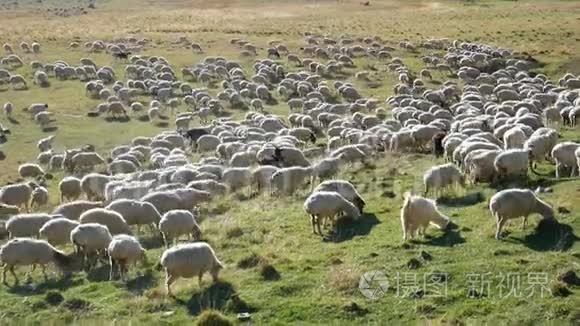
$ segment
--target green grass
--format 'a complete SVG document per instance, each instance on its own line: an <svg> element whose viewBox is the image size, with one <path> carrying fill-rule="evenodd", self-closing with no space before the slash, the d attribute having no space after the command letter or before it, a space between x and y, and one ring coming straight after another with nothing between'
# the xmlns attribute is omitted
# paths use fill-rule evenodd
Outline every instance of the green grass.
<svg viewBox="0 0 580 326"><path fill-rule="evenodd" d="M64 323L101 324L105 321L152 324L183 324L191 322L204 309L217 309L233 320L238 312L249 310L256 324L355 324L428 321L435 323L482 323L531 324L545 319L576 324L580 318L579 287L571 287L572 295L563 297L502 298L495 292L477 299L467 299L468 274L490 272L496 275L519 272L525 285L529 273L547 273L550 288L562 271L580 271L580 244L567 236L580 230L579 180L568 180L556 183L532 176L528 186L551 185L553 192L541 196L556 208L566 208L569 212L556 215L563 226L559 235L535 235L535 218L525 232L517 220L507 227L506 240L494 240L495 225L486 204L496 190L488 185L469 186L453 196L460 198L441 207L459 227L450 233L429 229L427 238L403 244L399 216L403 192L422 189L421 173L436 162L426 155L378 155L374 169L356 166L343 172L342 177L353 182L368 201L367 213L360 225L341 225L336 236L326 241L313 234L302 206L308 189L291 198L273 198L263 195L249 200L239 194L217 199L202 209L203 238L211 243L226 266L218 284L212 285L207 275L200 289L196 280L181 280L173 285L177 300L164 297L164 276L153 267L162 253L159 240L149 235L141 239L147 246L150 265L133 269L129 283L106 281L107 268L75 275L71 280L42 282L41 276L34 272L32 284L14 288L0 285L0 323L60 324ZM337 36L348 33L356 36L379 35L393 45L404 39L415 41L431 36L474 40L529 52L546 65L538 69L556 80L565 71L580 73L578 50L578 3L563 1L480 1L468 6L456 1L372 1L370 8L358 5L358 1L303 1L295 4L275 1L219 1L208 4L202 1L154 3L148 9L134 6L148 2L136 0L127 3L116 1L104 2L88 15L62 19L20 11L0 12L0 34L15 46L22 40L42 42L43 54L22 56L26 60L49 62L61 59L73 64L83 57L91 57L100 65L112 65L121 77L123 67L106 55L66 49L76 35L82 42L128 35L153 39L144 54L165 56L176 69L196 63L206 55L222 55L236 60L239 52L227 40L240 36L264 48L269 40L282 39L297 53L304 30ZM92 143L100 153L106 153L115 145L128 142L135 136L156 134L165 129L132 117L129 123L108 122L103 119L85 117L99 102L84 97L83 82L53 80L49 90L31 85L28 91L0 90L0 103L11 100L17 108L14 125L0 117L1 123L13 130L8 143L1 146L8 158L0 163L0 184L17 181L17 164L35 160L37 139L46 136L21 109L34 102L47 102L56 114L56 150ZM436 297L428 290L422 298L399 298L395 289L397 273L416 273L419 278L432 272L448 273L446 297ZM365 298L357 289L361 275L371 271L381 271L388 277L391 287L378 301ZM378 66L372 77L379 88L347 78L361 88L363 94L383 101L392 94L395 77ZM207 52L201 56L170 44L182 34L200 42ZM422 68L418 54L395 51L414 72ZM271 266L280 274L277 280L264 280L263 266ZM62 174L49 183L52 207L58 203L56 186ZM266 111L286 116L287 106L281 101ZM579 140L578 130L563 129L563 139ZM53 305L44 298L56 291L64 300ZM376 62L358 58L357 70L367 69ZM240 60L250 77L254 60ZM31 78L32 72L28 66L15 71ZM234 118L241 118L245 112L227 108ZM253 257L258 259L254 267L239 263ZM553 172L552 166L541 165L542 172ZM408 268L413 259L420 263L417 269ZM492 286L496 290L500 279L493 279Z"/></svg>

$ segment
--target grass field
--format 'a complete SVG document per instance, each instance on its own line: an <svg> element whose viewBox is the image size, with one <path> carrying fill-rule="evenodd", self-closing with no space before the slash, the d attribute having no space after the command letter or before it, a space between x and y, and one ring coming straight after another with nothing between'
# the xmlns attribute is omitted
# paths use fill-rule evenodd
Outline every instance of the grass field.
<svg viewBox="0 0 580 326"><path fill-rule="evenodd" d="M69 280L41 282L41 275L34 273L34 283L17 287L0 286L0 324L60 324L64 323L99 324L107 323L182 324L193 321L201 311L213 307L234 320L238 312L250 311L255 324L376 324L426 322L472 324L499 322L503 324L532 324L548 320L566 324L580 323L580 287L570 287L571 294L564 297L549 292L559 288L558 275L569 270L580 272L580 180L555 181L530 175L529 187L550 186L554 192L541 195L558 211L559 229L550 234L535 233L536 220L523 232L519 221L510 224L505 241L494 240L495 224L487 208L487 200L497 190L487 185L470 186L440 204L459 227L448 233L429 229L427 238L403 244L399 215L403 192L422 189L422 172L436 163L430 156L389 154L379 156L372 168L357 166L341 174L356 185L368 203L367 213L359 225L340 225L335 236L324 241L312 233L302 206L308 192L307 188L294 197L273 199L266 195L250 198L237 194L218 199L202 209L203 239L211 243L226 266L219 283L211 285L207 277L200 290L195 279L178 281L174 287L177 299L165 298L162 273L153 268L163 250L158 238L141 239L148 249L149 266L140 267L127 283L108 281L106 268L78 274ZM126 36L146 37L154 41L144 49L144 54L165 56L176 70L194 64L210 54L238 59L239 50L229 44L229 39L240 36L266 49L268 40L282 40L297 52L306 31L331 35L380 36L394 46L403 40L417 41L430 37L445 37L487 43L529 53L543 64L538 70L557 80L565 71L580 75L580 3L573 1L372 1L368 7L351 0L328 1L186 0L110 0L99 3L85 15L63 18L47 13L46 8L65 7L63 0L46 0L41 4L30 2L8 10L0 10L0 43L41 42L43 53L22 55L25 62L64 60L72 64L84 57L91 57L100 65L111 65L121 77L123 66L106 54L90 54L82 49L67 49L71 40L89 41ZM56 116L56 149L92 143L101 154L139 135L153 136L164 129L135 119L123 124L85 116L100 102L85 97L83 82L53 80L49 89L32 86L27 91L0 90L0 103L12 101L17 109L12 123L0 115L0 122L13 133L2 147L8 158L0 163L0 185L18 181L17 165L37 158L36 140L46 136L22 109L32 103L48 102ZM363 94L385 101L397 81L392 74L380 68L373 72L374 89L352 78ZM361 294L358 287L362 275L377 270L388 278L388 290L372 301ZM207 53L199 55L172 43L182 35L202 44ZM395 51L413 71L421 70L421 53L413 54ZM57 183L62 174L50 183L51 207L58 203ZM580 141L579 130L561 129L563 139ZM281 101L266 111L287 116L287 105ZM489 272L490 291L481 291L478 276ZM30 80L33 72L27 64L15 71ZM253 59L239 59L248 73L252 72ZM356 59L358 71L374 63L364 59ZM241 118L246 112L227 108L234 118ZM544 173L553 173L552 166L539 166ZM50 299L60 292L64 301ZM548 289L542 296L539 283ZM477 291L468 291L475 281ZM536 290L529 299L530 285ZM423 281L434 274L437 280Z"/></svg>

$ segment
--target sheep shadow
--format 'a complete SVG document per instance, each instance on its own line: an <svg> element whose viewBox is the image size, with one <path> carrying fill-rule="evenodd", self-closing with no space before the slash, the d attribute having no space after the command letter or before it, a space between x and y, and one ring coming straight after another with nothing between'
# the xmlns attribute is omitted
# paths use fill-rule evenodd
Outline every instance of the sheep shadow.
<svg viewBox="0 0 580 326"><path fill-rule="evenodd" d="M190 314L194 316L199 315L204 310L209 308L219 310L223 310L228 302L233 296L237 296L236 292L231 283L222 281L218 281L205 288L199 289L197 292L193 293L190 299L186 301L178 298L174 298L178 304L185 306Z"/></svg>
<svg viewBox="0 0 580 326"><path fill-rule="evenodd" d="M447 195L441 197L437 199L437 204L450 207L455 207L472 206L480 203L486 200L485 196L480 191L475 193L469 194L459 197L451 197Z"/></svg>
<svg viewBox="0 0 580 326"><path fill-rule="evenodd" d="M12 117L8 117L7 119L11 124L18 125L20 124L20 122Z"/></svg>
<svg viewBox="0 0 580 326"><path fill-rule="evenodd" d="M522 239L514 239L518 242L520 242L530 249L541 252L548 251L567 251L573 247L574 243L580 239L574 232L573 228L569 225L556 221L540 220L533 233L527 235Z"/></svg>
<svg viewBox="0 0 580 326"><path fill-rule="evenodd" d="M42 129L42 132L46 133L53 132L59 129L58 128L57 126L52 126L50 127L46 127Z"/></svg>
<svg viewBox="0 0 580 326"><path fill-rule="evenodd" d="M155 126L161 128L167 128L169 125L169 123L165 121L163 121L155 123Z"/></svg>
<svg viewBox="0 0 580 326"><path fill-rule="evenodd" d="M132 292L134 294L141 295L147 290L157 286L158 280L155 278L151 269L147 269L144 275L141 275L127 281L125 285L128 291Z"/></svg>
<svg viewBox="0 0 580 326"><path fill-rule="evenodd" d="M350 218L341 218L337 220L335 229L324 238L324 241L328 241L338 243L350 240L357 236L362 236L370 234L371 230L377 225L381 223L377 218L375 214L362 214L362 216L356 221Z"/></svg>
<svg viewBox="0 0 580 326"><path fill-rule="evenodd" d="M109 281L110 275L110 265L101 263L98 267L92 269L86 273L86 278L91 282L104 282Z"/></svg>
<svg viewBox="0 0 580 326"><path fill-rule="evenodd" d="M163 240L161 236L153 236L149 237L144 237L140 238L140 241L144 249L150 250L152 249L156 249L160 248L164 246Z"/></svg>
<svg viewBox="0 0 580 326"><path fill-rule="evenodd" d="M131 120L130 117L126 116L120 117L115 117L109 116L104 118L104 120L107 122L115 122L126 123L130 121Z"/></svg>
<svg viewBox="0 0 580 326"><path fill-rule="evenodd" d="M80 285L84 283L84 279L80 278L64 277L66 278L53 279L49 279L41 283L35 284L22 284L10 286L6 285L8 288L7 292L23 296L29 296L42 294L48 291L52 290L56 290L63 291L76 286Z"/></svg>
<svg viewBox="0 0 580 326"><path fill-rule="evenodd" d="M425 236L425 240L421 241L416 240L412 242L427 245L441 247L453 247L456 245L461 244L466 242L465 238L461 236L458 225L452 222L451 221L446 230L439 231L439 234L435 236L427 234Z"/></svg>
<svg viewBox="0 0 580 326"><path fill-rule="evenodd" d="M150 122L150 119L148 115L141 115L136 118L136 119L141 122Z"/></svg>

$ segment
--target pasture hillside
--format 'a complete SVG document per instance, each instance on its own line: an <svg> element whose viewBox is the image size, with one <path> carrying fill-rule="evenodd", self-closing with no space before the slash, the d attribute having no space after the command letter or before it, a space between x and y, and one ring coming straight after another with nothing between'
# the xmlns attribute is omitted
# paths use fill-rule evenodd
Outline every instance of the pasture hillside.
<svg viewBox="0 0 580 326"><path fill-rule="evenodd" d="M544 321L571 324L580 323L580 281L569 276L580 273L580 181L577 176L555 180L555 165L548 161L538 163L538 174L528 173L527 178L505 182L470 184L444 194L437 200L441 209L456 225L447 232L430 227L424 237L403 242L399 212L405 191L423 191L423 173L432 166L445 163L443 158L435 158L427 151L414 150L401 152L381 151L364 163L347 164L336 177L351 181L366 200L365 213L358 222L340 220L335 230L325 237L313 234L303 203L310 193L310 185L305 185L293 197L250 193L249 189L216 197L200 206L201 239L210 243L225 266L216 284L206 274L200 288L196 279L179 279L173 286L174 298L165 297L164 274L156 265L165 248L158 234L145 230L138 238L147 250L148 264L131 267L129 281L110 281L108 264L61 281L51 272L46 282L38 270L31 273L32 282L13 286L11 280L0 287L0 324L104 324L185 324L195 321L203 311L214 308L233 321L246 311L257 325L310 324L388 324L393 323L476 324L480 323L531 324ZM10 43L25 65L9 70L24 77L29 87L18 91L6 83L0 84L0 106L9 101L15 105L11 117L0 113L0 125L10 131L0 149L6 156L0 163L0 186L24 181L17 172L20 164L37 160L37 140L55 134L54 150L60 152L90 143L106 159L113 148L140 136L152 137L166 130L175 130L175 116L167 110L162 118L150 122L146 112L129 113L128 119L89 115L103 100L87 96L84 81L51 79L49 88L33 84L32 60L45 64L60 60L76 66L82 58L91 58L99 67L111 66L118 80L125 81L127 61L117 59L105 51L89 52L85 44L100 40L109 44L122 39L146 40L133 51L135 55L164 57L182 81L181 69L203 62L204 58L220 56L238 62L247 76L253 76L256 59L266 59L270 41L279 41L303 59L306 35L323 35L331 39L379 37L383 46L392 47L391 56L400 58L415 77L428 65L421 59L426 55L443 56L447 50L418 47L415 52L401 47L400 42L420 43L432 37L478 43L511 50L533 63L529 74L544 74L556 84L565 73L580 75L580 2L541 0L521 1L332 0L164 0L0 0L0 44ZM496 224L488 209L488 200L499 190L511 187L544 188L539 196L553 207L559 224L545 232L534 215L527 228L523 231L520 219L507 224L501 241L494 239ZM328 82L351 82L363 97L376 99L392 118L389 104L385 103L401 80L388 68L390 61L362 55ZM276 92L275 84L270 90L274 96L265 102L264 113L279 115L287 124L290 111L285 98ZM54 121L44 131L25 110L31 103L48 103ZM68 173L58 169L46 183L50 195L48 204L34 210L50 212L59 202L58 182ZM432 69L432 79L423 78L427 89L440 88L447 79L464 86L455 69L450 73ZM559 141L580 141L580 127L556 125ZM245 119L248 105L233 106L225 102L220 118ZM241 57L241 49L230 41L238 37L257 46L257 56ZM193 88L205 88L213 98L223 91L220 79L209 83L189 81ZM274 58L288 73L309 69L290 63L285 56ZM18 46L22 42L41 44L40 53L26 53ZM152 97L141 93L134 98L148 109ZM183 39L199 43L204 52L194 52ZM210 155L187 152L191 163ZM322 135L312 147L324 147L330 139ZM17 269L23 282L30 266ZM333 89L332 103L344 100ZM190 109L182 102L176 109L181 113ZM357 78L356 72L368 71L368 78ZM196 116L190 127L202 125ZM61 248L71 254L73 245ZM106 172L104 164L95 171Z"/></svg>

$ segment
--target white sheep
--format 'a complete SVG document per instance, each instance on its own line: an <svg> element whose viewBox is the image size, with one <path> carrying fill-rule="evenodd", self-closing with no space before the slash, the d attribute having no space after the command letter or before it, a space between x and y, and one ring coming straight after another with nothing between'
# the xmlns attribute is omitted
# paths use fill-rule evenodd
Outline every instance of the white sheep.
<svg viewBox="0 0 580 326"><path fill-rule="evenodd" d="M525 149L513 149L501 152L496 158L494 162L494 166L497 172L499 177L507 177L514 176L527 177L527 175L529 164L529 151Z"/></svg>
<svg viewBox="0 0 580 326"><path fill-rule="evenodd" d="M28 213L29 209L29 204L32 194L33 188L31 184L27 183L23 183L19 184L9 185L0 188L0 203L11 205L21 208L23 206ZM36 187L36 185L33 186Z"/></svg>
<svg viewBox="0 0 580 326"><path fill-rule="evenodd" d="M497 230L495 235L496 239L500 240L501 231L503 226L507 220L520 217L524 217L523 225L523 229L525 229L528 216L535 213L542 215L544 219L552 221L555 219L553 209L546 203L537 197L531 190L525 189L506 189L497 193L490 199L489 206L491 214L495 217Z"/></svg>
<svg viewBox="0 0 580 326"><path fill-rule="evenodd" d="M38 164L32 163L24 163L19 166L18 171L21 177L24 178L34 178L42 176L46 173L44 171Z"/></svg>
<svg viewBox="0 0 580 326"><path fill-rule="evenodd" d="M343 157L343 153L338 157L328 157L323 159L319 161L313 165L313 178L317 178L320 180L328 179L334 177L339 173L341 166L341 158ZM312 187L314 187L314 179L312 182Z"/></svg>
<svg viewBox="0 0 580 326"><path fill-rule="evenodd" d="M52 135L45 138L40 139L37 144L37 148L38 148L40 152L45 152L51 149L53 141L54 141L55 135Z"/></svg>
<svg viewBox="0 0 580 326"><path fill-rule="evenodd" d="M316 234L316 230L318 230L318 234L322 236L321 224L324 225L326 219L330 219L333 226L336 217L339 213L343 213L347 216L357 219L360 217L359 209L352 203L336 192L332 191L321 191L312 193L304 202L304 209L311 219L311 224L313 233Z"/></svg>
<svg viewBox="0 0 580 326"><path fill-rule="evenodd" d="M136 262L140 260L144 263L147 261L146 252L139 242L135 237L123 234L120 234L113 237L107 249L110 261L110 280L114 280L114 272L117 268L122 281L127 275L129 265L136 264Z"/></svg>
<svg viewBox="0 0 580 326"><path fill-rule="evenodd" d="M39 236L46 239L52 246L64 245L70 242L70 235L72 230L80 224L79 222L75 221L62 217L56 217L58 218L53 218L45 223L39 230Z"/></svg>
<svg viewBox="0 0 580 326"><path fill-rule="evenodd" d="M360 214L363 214L366 203L363 198L356 189L353 184L348 181L344 180L329 180L323 182L316 187L312 192L329 191L336 192L355 205L358 209Z"/></svg>
<svg viewBox="0 0 580 326"><path fill-rule="evenodd" d="M483 150L482 152L471 157L469 164L466 169L469 173L470 180L474 183L481 182L493 182L496 176L494 164L496 157L502 152L499 150Z"/></svg>
<svg viewBox="0 0 580 326"><path fill-rule="evenodd" d="M404 194L404 202L401 211L401 222L403 234L403 240L407 240L408 236L412 238L417 234L424 234L430 223L441 229L446 229L450 222L450 219L439 211L435 201L418 196L413 195L408 192Z"/></svg>
<svg viewBox="0 0 580 326"><path fill-rule="evenodd" d="M465 180L464 176L458 168L452 163L434 166L427 170L423 176L424 190L425 197L431 190L434 191L436 196L438 191L445 188L459 184L463 186Z"/></svg>
<svg viewBox="0 0 580 326"><path fill-rule="evenodd" d="M570 177L576 176L577 168L577 159L575 153L580 147L580 144L573 142L564 142L558 144L554 146L551 152L551 156L554 160L556 164L556 177L558 180L561 176L561 172L563 168L570 169Z"/></svg>
<svg viewBox="0 0 580 326"><path fill-rule="evenodd" d="M53 210L52 215L61 215L71 220L78 220L83 213L91 209L96 208L103 208L103 202L96 202L81 200L65 203L58 206Z"/></svg>
<svg viewBox="0 0 580 326"><path fill-rule="evenodd" d="M76 252L83 254L85 265L90 268L91 262L88 260L94 255L104 254L112 240L112 236L106 226L96 223L90 223L86 224L80 224L71 231L70 236L70 240L75 246Z"/></svg>
<svg viewBox="0 0 580 326"><path fill-rule="evenodd" d="M276 192L280 193L284 193L291 196L308 180L311 178L313 171L312 167L302 167L296 166L294 167L282 168L272 175L271 181L272 189Z"/></svg>
<svg viewBox="0 0 580 326"><path fill-rule="evenodd" d="M262 165L252 170L252 184L255 184L258 192L263 191L261 190L267 189L271 194L271 180L272 176L280 169L274 166L268 165Z"/></svg>
<svg viewBox="0 0 580 326"><path fill-rule="evenodd" d="M225 267L222 264L216 256L214 251L209 244L201 242L178 245L166 250L162 255L160 261L161 266L165 269L166 277L165 285L168 296L173 296L170 286L180 277L187 278L198 276L200 288L203 275L208 271L212 276L214 282L217 282L219 271Z"/></svg>
<svg viewBox="0 0 580 326"><path fill-rule="evenodd" d="M224 170L222 177L222 181L228 188L230 192L235 192L241 188L249 186L250 188L250 192L251 194L252 172L249 168L245 167L232 167Z"/></svg>
<svg viewBox="0 0 580 326"><path fill-rule="evenodd" d="M196 221L194 216L190 211L184 210L171 210L163 215L158 225L159 229L162 234L165 245L169 247L170 240L174 243L179 240L179 236L188 234L190 239L200 240L201 235L201 229Z"/></svg>
<svg viewBox="0 0 580 326"><path fill-rule="evenodd" d="M43 240L38 240L26 238L20 238L7 241L0 249L0 260L4 266L3 273L2 282L6 284L6 274L9 270L15 280L15 284L20 283L14 270L15 266L24 266L33 265L34 269L39 264L45 280L47 279L46 266L52 262L65 276L76 269L75 259L67 256L63 253L57 250L47 242Z"/></svg>
<svg viewBox="0 0 580 326"><path fill-rule="evenodd" d="M82 193L81 180L72 176L68 176L64 178L59 182L60 200L61 204L66 200L73 200L73 201L78 199Z"/></svg>
<svg viewBox="0 0 580 326"><path fill-rule="evenodd" d="M42 226L52 218L50 215L43 213L31 213L29 214L21 214L12 216L6 223L6 228L9 233L9 238L24 237L37 237Z"/></svg>
<svg viewBox="0 0 580 326"><path fill-rule="evenodd" d="M201 179L199 180L194 180L188 184L188 188L191 188L206 191L210 193L214 196L218 196L223 195L227 192L227 186L224 184L217 181L213 179ZM208 174L208 176L215 176L212 174Z"/></svg>
<svg viewBox="0 0 580 326"><path fill-rule="evenodd" d="M93 208L81 214L79 220L81 224L98 223L106 226L112 235L122 234L126 234L131 235L132 233L130 228L127 223L124 219L122 215L112 210L101 208Z"/></svg>
<svg viewBox="0 0 580 326"><path fill-rule="evenodd" d="M519 127L514 127L505 132L503 136L503 140L505 145L505 150L517 148L523 148L524 144L525 143L527 139L526 135L523 130Z"/></svg>
<svg viewBox="0 0 580 326"><path fill-rule="evenodd" d="M195 189L176 189L178 190L166 191L159 191L150 193L141 198L141 201L149 202L157 209L160 214L164 214L171 210L179 209L192 210L197 205L203 202L207 202L211 200L211 193Z"/></svg>
<svg viewBox="0 0 580 326"><path fill-rule="evenodd" d="M111 181L111 177L101 174L95 173L91 173L84 176L81 180L81 187L83 191L86 195L88 200L105 200L105 191L107 183Z"/></svg>
<svg viewBox="0 0 580 326"><path fill-rule="evenodd" d="M109 204L106 208L121 214L128 225L137 225L137 233L140 234L140 225L147 225L151 226L153 232L161 218L161 216L155 207L151 203L129 199L118 199Z"/></svg>
<svg viewBox="0 0 580 326"><path fill-rule="evenodd" d="M49 198L48 191L45 187L39 186L32 191L31 198L31 202L30 204L31 208L45 206L48 202Z"/></svg>

